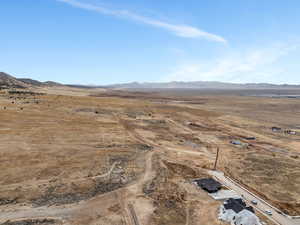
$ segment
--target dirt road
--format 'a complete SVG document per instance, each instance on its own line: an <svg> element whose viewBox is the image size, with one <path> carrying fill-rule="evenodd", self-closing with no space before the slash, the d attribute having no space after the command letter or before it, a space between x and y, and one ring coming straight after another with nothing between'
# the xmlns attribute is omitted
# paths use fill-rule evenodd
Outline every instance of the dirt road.
<svg viewBox="0 0 300 225"><path fill-rule="evenodd" d="M77 209L76 207L63 208L63 207L58 208L50 207L40 207L38 208L23 209L19 210L17 209L13 211L3 212L1 212L0 220L0 224L6 222L4 221L12 220L23 219L44 218L49 218L49 217L57 219L64 219L68 217L67 215L68 215Z"/></svg>
<svg viewBox="0 0 300 225"><path fill-rule="evenodd" d="M293 219L285 215L284 215L277 210L266 202L235 182L231 179L225 176L224 173L217 171L210 171L208 172L224 185L231 189L235 191L240 195L247 201L250 202L254 200L259 204L255 205L252 205L255 209L259 211L269 219L275 223L281 225L300 225L300 219ZM268 215L265 211L271 211L273 215Z"/></svg>

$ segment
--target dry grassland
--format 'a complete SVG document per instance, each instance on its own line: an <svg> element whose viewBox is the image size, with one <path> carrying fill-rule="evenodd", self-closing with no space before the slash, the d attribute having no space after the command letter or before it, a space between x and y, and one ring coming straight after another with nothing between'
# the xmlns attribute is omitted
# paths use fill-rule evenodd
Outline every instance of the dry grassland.
<svg viewBox="0 0 300 225"><path fill-rule="evenodd" d="M218 146L221 150L218 168L289 214L300 214L300 136L273 132L269 129L274 126L297 130L297 124L300 120L299 107L299 100L291 99L286 100L235 96L228 97L212 96L188 97L166 96L150 93L107 92L102 89L100 94L91 93L87 90L62 89L58 90L39 90L47 93L43 95L13 95L6 93L0 94L0 223L12 225L35 224L111 225L134 224L127 204L133 204L142 225L180 225L221 224L217 219L217 210L221 203L213 200L203 191L196 188L190 181L194 178L207 177L206 169L212 169ZM249 147L234 146L229 142L237 138ZM256 140L245 140L245 138L255 136Z"/></svg>

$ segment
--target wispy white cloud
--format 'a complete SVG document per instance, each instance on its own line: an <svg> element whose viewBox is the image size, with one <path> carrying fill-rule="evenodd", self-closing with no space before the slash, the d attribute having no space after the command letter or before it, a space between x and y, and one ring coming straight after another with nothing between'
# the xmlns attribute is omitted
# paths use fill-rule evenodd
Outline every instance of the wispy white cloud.
<svg viewBox="0 0 300 225"><path fill-rule="evenodd" d="M57 1L65 3L70 5L74 7L97 12L102 14L109 15L117 17L129 19L149 25L156 27L161 28L173 33L178 36L186 38L201 38L216 42L227 43L227 41L222 37L218 35L207 32L192 26L184 25L173 24L140 15L131 12L126 10L116 10L110 9L96 5L90 4L75 0L55 0Z"/></svg>
<svg viewBox="0 0 300 225"><path fill-rule="evenodd" d="M276 84L277 77L285 72L279 61L289 54L293 51L300 49L300 44L277 44L267 48L262 48L249 51L236 51L216 60L195 62L191 63L185 63L172 70L174 71L161 79L164 81L212 81L237 82L275 82Z"/></svg>

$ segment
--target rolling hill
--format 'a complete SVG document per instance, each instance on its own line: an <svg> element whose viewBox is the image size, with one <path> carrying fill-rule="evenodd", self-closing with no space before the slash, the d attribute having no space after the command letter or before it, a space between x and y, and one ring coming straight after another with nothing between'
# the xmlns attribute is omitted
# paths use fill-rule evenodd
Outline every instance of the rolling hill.
<svg viewBox="0 0 300 225"><path fill-rule="evenodd" d="M5 88L27 88L28 86L28 84L10 75L3 72L0 72L0 87Z"/></svg>
<svg viewBox="0 0 300 225"><path fill-rule="evenodd" d="M3 72L0 72L0 88L20 88L39 87L55 86L59 86L63 85L56 82L51 81L41 82L33 79L25 78L17 78L13 76Z"/></svg>

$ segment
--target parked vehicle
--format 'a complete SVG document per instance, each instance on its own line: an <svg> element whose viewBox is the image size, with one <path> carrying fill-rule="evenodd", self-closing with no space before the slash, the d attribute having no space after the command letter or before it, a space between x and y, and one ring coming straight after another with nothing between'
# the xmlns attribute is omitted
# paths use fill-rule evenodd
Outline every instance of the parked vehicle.
<svg viewBox="0 0 300 225"><path fill-rule="evenodd" d="M255 205L259 204L258 203L256 200L252 200L251 203Z"/></svg>
<svg viewBox="0 0 300 225"><path fill-rule="evenodd" d="M272 214L272 212L270 210L266 210L265 213L271 216Z"/></svg>

